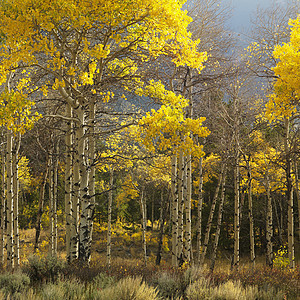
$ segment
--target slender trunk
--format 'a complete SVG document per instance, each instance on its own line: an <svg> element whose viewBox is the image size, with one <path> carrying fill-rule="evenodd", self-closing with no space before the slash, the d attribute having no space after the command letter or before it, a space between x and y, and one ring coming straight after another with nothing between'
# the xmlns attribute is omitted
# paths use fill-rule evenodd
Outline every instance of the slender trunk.
<svg viewBox="0 0 300 300"><path fill-rule="evenodd" d="M191 213L192 189L192 166L191 162L192 158L189 154L186 158L187 160L186 164L187 168L186 167L187 175L187 182L186 184L187 188L185 208L186 222L185 235L184 256L185 262L189 263L191 262L192 242L191 244L192 238Z"/></svg>
<svg viewBox="0 0 300 300"><path fill-rule="evenodd" d="M212 253L211 260L210 270L213 271L214 269L216 259L218 244L220 235L222 220L223 213L223 209L225 197L225 179L226 181L225 170L224 173L222 181L221 196L218 213L217 227L216 230Z"/></svg>
<svg viewBox="0 0 300 300"><path fill-rule="evenodd" d="M151 205L151 229L152 233L154 229L154 212L155 204L154 206L155 202L155 191L154 189L153 193Z"/></svg>
<svg viewBox="0 0 300 300"><path fill-rule="evenodd" d="M156 259L156 265L160 265L162 254L163 239L164 233L164 225L166 217L166 210L167 212L166 203L169 202L165 200L164 197L163 191L162 190L161 195L160 211L159 224L160 228L159 229L158 243L158 247Z"/></svg>
<svg viewBox="0 0 300 300"><path fill-rule="evenodd" d="M300 197L299 180L299 175L297 161L295 157L294 161L295 177L296 199L298 204L298 239L300 242Z"/></svg>
<svg viewBox="0 0 300 300"><path fill-rule="evenodd" d="M203 248L201 253L201 257L200 264L203 265L205 258L210 237L210 232L212 224L214 214L215 210L216 203L218 198L220 187L222 183L222 179L224 175L225 165L226 164L222 163L221 170L219 176L218 182L214 196L211 207L206 228L205 236L204 241Z"/></svg>
<svg viewBox="0 0 300 300"><path fill-rule="evenodd" d="M13 219L14 221L13 214L13 171L12 166L13 162L12 153L13 135L11 131L12 130L9 130L7 136L7 160L6 158L7 165L7 169L6 167L7 173L7 267L11 270L14 266L14 248L13 241L14 243L13 234Z"/></svg>
<svg viewBox="0 0 300 300"><path fill-rule="evenodd" d="M109 168L110 178L109 185L108 204L108 215L107 242L107 266L110 271L111 263L111 227L112 211L113 193L113 170L111 166Z"/></svg>
<svg viewBox="0 0 300 300"><path fill-rule="evenodd" d="M203 157L200 157L199 164L199 195L198 199L197 216L198 220L197 221L197 252L198 264L200 264L202 247L201 244L201 238L202 232L201 228L202 224L202 217L203 197Z"/></svg>
<svg viewBox="0 0 300 300"><path fill-rule="evenodd" d="M5 157L5 151L3 146L1 153L1 203L1 209L0 213L1 221L1 230L0 249L0 261L1 265L4 265L4 258L5 238L6 216L5 212L6 210L6 189L5 162L6 164Z"/></svg>
<svg viewBox="0 0 300 300"><path fill-rule="evenodd" d="M267 245L266 258L266 262L268 266L272 267L273 263L273 245L272 241L273 237L273 221L272 206L272 202L270 188L270 184L269 180L268 171L267 170L266 179L267 201L267 209L266 228L266 239Z"/></svg>
<svg viewBox="0 0 300 300"><path fill-rule="evenodd" d="M176 183L177 173L177 160L176 155L172 155L172 164L171 183L172 203L172 266L176 267L177 266L178 266L177 254L178 242L178 192Z"/></svg>
<svg viewBox="0 0 300 300"><path fill-rule="evenodd" d="M181 150L179 157L178 166L178 239L177 246L178 244L177 251L177 259L180 267L183 263L183 235L184 231L183 226L183 220L184 200L184 163L185 165L183 153Z"/></svg>
<svg viewBox="0 0 300 300"><path fill-rule="evenodd" d="M89 177L88 185L89 185L90 205L88 221L89 221L89 240L88 245L89 251L88 249L89 254L91 252L91 248L93 229L93 222L95 206L95 151L95 137L94 133L95 123L95 104L92 100L89 104L89 127L88 125L89 131L88 143L89 159L89 174L88 179Z"/></svg>
<svg viewBox="0 0 300 300"><path fill-rule="evenodd" d="M247 160L248 180L248 187L247 185L248 193L248 212L250 237L250 257L253 268L255 267L255 248L254 229L253 210L252 188L252 174L251 172L250 157L248 161Z"/></svg>
<svg viewBox="0 0 300 300"><path fill-rule="evenodd" d="M238 267L239 265L240 254L239 252L240 226L240 189L239 178L240 174L239 165L239 152L240 151L236 150L235 164L234 169L234 211L234 248L233 263L232 267Z"/></svg>
<svg viewBox="0 0 300 300"><path fill-rule="evenodd" d="M234 115L233 132L233 144L234 150L233 148L234 156L234 246L233 261L232 267L239 268L240 252L240 214L241 210L240 203L240 171L239 167L240 151L240 136L239 132L240 128L239 129L240 123L240 100L238 96L238 91L235 91L236 93L233 104Z"/></svg>
<svg viewBox="0 0 300 300"><path fill-rule="evenodd" d="M48 176L50 165L50 161L51 160L47 159L46 167L43 179L42 180L40 188L38 208L36 224L35 225L36 232L35 237L35 242L34 251L35 253L38 248L39 241L41 229L41 221L43 213L44 204L45 196L45 192L46 184Z"/></svg>
<svg viewBox="0 0 300 300"><path fill-rule="evenodd" d="M58 234L58 229L57 210L57 203L58 199L57 195L58 191L58 155L59 147L59 143L57 140L55 155L54 159L53 180L53 221L54 233L53 231L54 237L54 252L55 256L57 254Z"/></svg>
<svg viewBox="0 0 300 300"><path fill-rule="evenodd" d="M54 179L54 170L53 163L54 165L53 158L53 151L50 155L50 163L49 182L49 210L50 230L50 251L51 255L54 255L55 254L54 249Z"/></svg>
<svg viewBox="0 0 300 300"><path fill-rule="evenodd" d="M146 220L147 220L145 207L144 196L144 189L143 187L140 199L140 206L142 218L142 235L143 247L144 259L145 267L147 264L147 252L146 235Z"/></svg>
<svg viewBox="0 0 300 300"><path fill-rule="evenodd" d="M286 163L286 173L287 189L288 211L288 256L290 263L290 268L295 268L295 264L294 241L294 225L293 202L293 189L291 173L291 157L289 143L289 130L290 124L289 119L285 118L285 131L286 129L284 143L285 147Z"/></svg>
<svg viewBox="0 0 300 300"><path fill-rule="evenodd" d="M78 150L79 156L80 178L80 202L81 210L80 215L79 238L79 258L81 262L85 264L89 263L91 254L89 245L90 237L89 217L90 209L90 200L88 187L88 175L86 157L86 144L85 125L86 127L85 113L82 107L80 107L77 112L80 122L80 126L78 131L79 135L79 139Z"/></svg>
<svg viewBox="0 0 300 300"><path fill-rule="evenodd" d="M21 136L22 135L18 134L16 139L16 143L15 148L13 152L13 206L14 224L13 228L14 234L14 264L15 266L19 266L20 262L20 252L19 231L19 211L18 213L19 207L19 186L18 165L18 158L21 140Z"/></svg>
<svg viewBox="0 0 300 300"><path fill-rule="evenodd" d="M72 121L67 121L65 141L66 146L65 163L65 207L66 229L66 257L68 262L70 262L71 253L70 249L71 249L71 232L72 210L72 157L71 153L72 149ZM72 115L72 109L70 105L66 103L66 117L71 119Z"/></svg>

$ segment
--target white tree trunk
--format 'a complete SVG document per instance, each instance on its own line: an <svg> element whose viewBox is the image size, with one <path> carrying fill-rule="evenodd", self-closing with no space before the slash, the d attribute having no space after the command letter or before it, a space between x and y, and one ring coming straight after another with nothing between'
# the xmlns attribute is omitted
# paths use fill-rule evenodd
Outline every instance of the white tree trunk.
<svg viewBox="0 0 300 300"><path fill-rule="evenodd" d="M71 153L72 149L72 122L68 120L66 128L65 142L66 146L65 163L65 208L66 230L66 257L68 262L70 262L71 254L71 233L72 211L72 157ZM66 111L65 113L67 118L71 119L72 115L72 109L70 105L66 103Z"/></svg>
<svg viewBox="0 0 300 300"><path fill-rule="evenodd" d="M79 249L78 225L79 221L79 210L80 188L80 177L79 162L78 145L80 137L79 138L78 127L77 124L74 128L74 136L75 136L74 140L75 142L73 146L74 159L73 160L73 175L74 181L73 179L72 206L72 213L71 226L70 249L70 261L78 259Z"/></svg>
<svg viewBox="0 0 300 300"><path fill-rule="evenodd" d="M222 163L217 185L214 196L211 206L210 212L207 223L204 241L203 248L201 253L201 257L200 264L203 265L205 258L210 237L210 233L213 219L214 214L217 200L218 198L219 192L222 182L223 177L224 175L225 165L226 164Z"/></svg>
<svg viewBox="0 0 300 300"><path fill-rule="evenodd" d="M20 264L20 251L19 230L19 186L18 165L18 159L21 140L21 136L22 135L18 134L16 140L15 148L13 151L13 209L14 223L13 227L14 235L14 266L19 266Z"/></svg>
<svg viewBox="0 0 300 300"><path fill-rule="evenodd" d="M178 244L177 251L177 258L179 266L181 266L184 260L183 259L183 238L184 230L183 226L184 226L183 222L184 202L184 168L185 163L184 158L182 150L179 155L178 166L178 239L177 246Z"/></svg>
<svg viewBox="0 0 300 300"><path fill-rule="evenodd" d="M218 213L217 227L216 230L212 253L211 260L210 270L213 271L214 269L217 253L218 244L220 235L222 220L223 213L223 209L225 197L225 182L226 178L225 173L227 171L224 171L223 180L222 178L221 196Z"/></svg>
<svg viewBox="0 0 300 300"><path fill-rule="evenodd" d="M186 158L187 163L186 161L187 169L186 167L187 173L187 184L186 182L187 188L186 198L185 209L186 221L185 234L184 259L189 265L191 261L192 243L192 228L191 211L192 191L192 166L191 162L192 158L189 154Z"/></svg>
<svg viewBox="0 0 300 300"><path fill-rule="evenodd" d="M250 237L250 257L253 268L255 267L255 248L254 229L253 209L252 186L252 179L251 166L249 161L247 161L248 181L248 188L247 186L248 192L248 212Z"/></svg>
<svg viewBox="0 0 300 300"><path fill-rule="evenodd" d="M239 167L239 152L240 151L236 150L235 164L234 169L234 248L233 263L233 267L238 267L239 265L240 254L239 252L240 226L240 191L239 178L240 174Z"/></svg>
<svg viewBox="0 0 300 300"><path fill-rule="evenodd" d="M12 130L8 130L7 137L7 154L6 152L7 158L6 160L7 164L7 169L6 167L7 173L7 267L11 270L14 266L14 247L13 242L14 244L13 233L13 220L14 222L13 213L13 170L12 166L13 162L12 153L13 135L11 131Z"/></svg>
<svg viewBox="0 0 300 300"><path fill-rule="evenodd" d="M49 181L49 211L50 231L50 251L51 255L54 255L55 254L54 239L54 170L53 166L54 162L53 161L53 151L50 155L50 162Z"/></svg>
<svg viewBox="0 0 300 300"><path fill-rule="evenodd" d="M79 156L80 182L80 204L81 208L80 215L79 238L79 258L82 263L89 263L91 254L89 244L90 238L89 215L91 206L89 194L88 175L88 171L86 149L87 145L85 132L86 122L85 112L81 106L77 111L78 117L80 121L80 125L78 130L79 136L78 152Z"/></svg>
<svg viewBox="0 0 300 300"><path fill-rule="evenodd" d="M93 218L95 207L95 138L94 134L95 120L95 105L93 101L92 100L89 104L89 120L88 141L89 161L88 159L89 167L89 177L88 175L89 180L88 184L89 184L90 206L88 219L89 223L89 252L91 251L91 247L93 230Z"/></svg>
<svg viewBox="0 0 300 300"><path fill-rule="evenodd" d="M108 204L108 216L107 235L107 266L109 270L111 266L111 233L112 235L111 229L112 211L113 193L113 170L111 166L109 168L110 178L109 185Z"/></svg>
<svg viewBox="0 0 300 300"><path fill-rule="evenodd" d="M198 198L197 215L198 220L197 221L197 254L198 264L200 264L201 258L201 251L202 251L201 247L202 247L201 243L202 227L201 229L202 223L202 217L203 197L203 157L200 157L199 164L199 194Z"/></svg>
<svg viewBox="0 0 300 300"><path fill-rule="evenodd" d="M172 202L172 266L177 267L178 265L177 255L178 243L178 205L177 174L177 159L176 155L173 155L172 158L171 184Z"/></svg>
<svg viewBox="0 0 300 300"><path fill-rule="evenodd" d="M57 140L55 155L54 159L53 172L53 213L54 239L54 252L55 256L57 254L58 236L58 224L57 213L58 189L58 159L59 143Z"/></svg>
<svg viewBox="0 0 300 300"><path fill-rule="evenodd" d="M289 119L285 118L285 136L284 141L286 160L286 167L285 169L286 173L287 189L288 211L288 256L290 263L290 268L293 269L295 268L295 260L294 237L294 224L293 201L293 187L291 173L292 169L291 164L291 156L290 152L289 139L290 123Z"/></svg>
<svg viewBox="0 0 300 300"><path fill-rule="evenodd" d="M146 214L146 210L145 206L146 206L144 199L144 188L143 188L141 193L140 200L140 206L142 218L142 238L143 246L144 262L146 267L147 265L147 250L146 233L146 222L147 218Z"/></svg>
<svg viewBox="0 0 300 300"><path fill-rule="evenodd" d="M5 174L6 170L5 165L6 164L5 153L4 147L3 146L1 153L1 164L2 162L1 169L1 209L0 213L1 221L1 230L0 249L0 262L3 266L4 264L4 256L5 240L5 236L6 216L6 178ZM2 141L3 143L4 145L4 141Z"/></svg>
<svg viewBox="0 0 300 300"><path fill-rule="evenodd" d="M268 266L272 266L273 264L273 245L272 241L273 237L273 223L272 204L271 193L270 188L270 184L268 171L267 169L266 177L266 181L267 201L267 207L266 226L266 243L267 241L266 261Z"/></svg>

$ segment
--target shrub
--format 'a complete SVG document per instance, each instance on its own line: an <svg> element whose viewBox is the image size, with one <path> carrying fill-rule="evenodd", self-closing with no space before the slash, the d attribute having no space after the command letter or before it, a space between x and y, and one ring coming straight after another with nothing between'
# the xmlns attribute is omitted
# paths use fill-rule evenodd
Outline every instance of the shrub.
<svg viewBox="0 0 300 300"><path fill-rule="evenodd" d="M48 300L58 300L62 299L66 300L70 300L87 299L86 295L86 290L84 284L83 284L77 280L71 279L73 280L58 280L57 283L50 283L44 284L41 290L41 295L42 299Z"/></svg>
<svg viewBox="0 0 300 300"><path fill-rule="evenodd" d="M192 283L187 287L186 294L187 299L192 300L201 300L210 299L211 292L210 281L211 280L206 279L203 277L201 278L200 278L196 281Z"/></svg>
<svg viewBox="0 0 300 300"><path fill-rule="evenodd" d="M153 285L157 287L159 295L160 296L166 299L173 298L175 299L177 297L181 294L181 289L179 277L175 274L166 272L162 272L162 273L157 274L156 278L153 279Z"/></svg>
<svg viewBox="0 0 300 300"><path fill-rule="evenodd" d="M99 289L103 289L115 283L115 278L112 276L110 276L105 273L100 273L100 274L96 276L97 277L93 280L93 284L92 285Z"/></svg>
<svg viewBox="0 0 300 300"><path fill-rule="evenodd" d="M98 291L98 297L94 297L97 299L108 300L153 300L158 299L157 294L158 294L155 288L149 286L144 282L143 282L141 277L134 278L130 277L119 280L117 284L113 286L109 286L102 290Z"/></svg>
<svg viewBox="0 0 300 300"><path fill-rule="evenodd" d="M274 255L273 262L273 266L276 268L282 269L286 269L289 268L290 261L288 257L288 251L285 246L282 246Z"/></svg>
<svg viewBox="0 0 300 300"><path fill-rule="evenodd" d="M65 266L65 262L61 259L56 256L53 256L49 255L45 257L41 258L39 256L33 255L35 256L30 256L27 263L25 263L23 267L23 271L29 276L33 283L34 282L46 282L50 281L54 282L58 277L58 276L63 270Z"/></svg>
<svg viewBox="0 0 300 300"><path fill-rule="evenodd" d="M15 295L16 294L23 292L27 289L28 289L30 284L30 280L28 276L25 274L18 272L19 273L8 274L4 274L0 275L0 288L4 294L8 295L9 294Z"/></svg>
<svg viewBox="0 0 300 300"><path fill-rule="evenodd" d="M243 300L249 299L253 300L256 298L252 297L247 298L245 289L241 286L240 282L238 281L235 282L231 280L227 282L222 284L221 285L216 287L211 290L211 299L217 299L236 300L236 299Z"/></svg>

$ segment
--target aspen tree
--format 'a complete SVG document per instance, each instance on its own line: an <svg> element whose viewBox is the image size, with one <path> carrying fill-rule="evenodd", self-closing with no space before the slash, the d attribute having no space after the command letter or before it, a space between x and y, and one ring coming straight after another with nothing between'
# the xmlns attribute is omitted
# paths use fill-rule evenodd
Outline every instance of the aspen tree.
<svg viewBox="0 0 300 300"><path fill-rule="evenodd" d="M298 205L298 237L300 241L300 197L299 180L299 176L298 165L296 160L295 158L294 163L295 179L296 197Z"/></svg>
<svg viewBox="0 0 300 300"><path fill-rule="evenodd" d="M19 133L15 134L15 146L13 147L12 160L13 183L13 215L14 219L13 221L14 249L14 266L19 266L20 262L20 250L19 229L19 176L18 171L19 153L21 141L21 135L22 134Z"/></svg>
<svg viewBox="0 0 300 300"><path fill-rule="evenodd" d="M3 129L2 133L2 137L1 158L1 208L0 212L1 224L0 248L0 261L3 266L4 264L4 258L5 238L6 217L6 179L5 172L6 159L5 154L6 152L4 146L4 138Z"/></svg>
<svg viewBox="0 0 300 300"><path fill-rule="evenodd" d="M295 268L295 259L294 236L294 223L293 200L293 186L292 179L291 175L292 171L291 157L289 144L289 140L290 122L288 118L284 118L285 131L284 144L286 159L286 169L285 167L286 175L287 194L288 208L288 256L290 264L290 268Z"/></svg>
<svg viewBox="0 0 300 300"><path fill-rule="evenodd" d="M223 212L223 208L225 199L225 191L226 171L226 165L225 167L224 174L222 180L221 189L221 193L219 206L217 222L217 226L215 236L211 258L210 270L213 271L214 269L216 259L217 251L218 244L220 235Z"/></svg>
<svg viewBox="0 0 300 300"><path fill-rule="evenodd" d="M178 253L177 254L178 247L178 199L177 178L177 160L176 155L173 155L172 158L171 182L172 202L172 266L178 266L178 259L177 261Z"/></svg>
<svg viewBox="0 0 300 300"><path fill-rule="evenodd" d="M89 172L88 176L89 180L89 196L91 200L91 204L90 204L88 221L89 223L89 248L91 247L93 230L93 219L95 208L96 200L94 194L95 196L95 179L96 181L95 174L96 170L95 163L96 165L95 144L95 104L92 100L89 104L89 112L88 143L88 150L89 168Z"/></svg>
<svg viewBox="0 0 300 300"><path fill-rule="evenodd" d="M144 198L144 188L143 186L139 200L140 198L140 207L142 219L142 239L143 245L144 263L146 267L147 265L147 250L146 233L146 220L147 220L145 203Z"/></svg>
<svg viewBox="0 0 300 300"><path fill-rule="evenodd" d="M248 216L249 220L250 240L250 257L253 267L255 267L255 248L254 229L253 209L252 181L252 177L251 166L249 162L250 160L250 155L248 160L246 160L247 166L248 183L247 187L248 197Z"/></svg>
<svg viewBox="0 0 300 300"><path fill-rule="evenodd" d="M197 216L197 261L199 265L201 261L202 243L201 245L202 227L202 217L203 197L203 157L201 156L199 160L199 186L198 191L199 195L198 197Z"/></svg>
<svg viewBox="0 0 300 300"><path fill-rule="evenodd" d="M65 145L66 145L65 164L65 208L66 230L66 252L67 260L69 263L71 256L71 233L72 211L72 152L71 154L72 148L72 120L71 122L72 114L72 108L70 104L66 104L65 110L65 114L68 119L66 126Z"/></svg>
<svg viewBox="0 0 300 300"><path fill-rule="evenodd" d="M46 160L46 164L43 175L42 176L42 181L40 186L39 195L38 210L37 214L37 218L35 226L36 231L35 238L34 253L39 247L39 241L41 230L41 221L44 210L45 192L50 167L51 167L50 163L50 159L49 156Z"/></svg>
<svg viewBox="0 0 300 300"><path fill-rule="evenodd" d="M161 260L162 256L162 251L164 232L164 227L167 211L167 203L170 201L166 201L165 198L164 190L162 188L161 193L160 211L159 224L159 229L158 246L156 260L156 265L160 265Z"/></svg>
<svg viewBox="0 0 300 300"><path fill-rule="evenodd" d="M7 135L7 146L6 155L7 169L6 167L7 173L7 267L11 270L14 266L14 248L13 241L14 243L13 232L13 220L14 222L13 213L13 180L12 159L13 135L11 130L8 130Z"/></svg>
<svg viewBox="0 0 300 300"><path fill-rule="evenodd" d="M110 270L111 264L111 227L112 211L113 193L113 169L111 165L109 167L109 172L110 178L109 183L108 202L108 218L107 237L107 254L106 261L108 269Z"/></svg>
<svg viewBox="0 0 300 300"><path fill-rule="evenodd" d="M53 216L54 236L54 252L55 256L57 254L58 236L58 218L57 214L58 196L58 165L59 145L59 141L56 141L56 145L54 146L55 152L54 158L53 173Z"/></svg>
<svg viewBox="0 0 300 300"><path fill-rule="evenodd" d="M266 227L266 238L267 244L266 259L267 265L272 266L273 264L273 241L272 243L273 235L273 222L272 205L272 201L270 189L270 187L269 176L267 172L266 177L266 182L267 202L267 208Z"/></svg>
<svg viewBox="0 0 300 300"><path fill-rule="evenodd" d="M184 213L184 180L185 162L183 152L181 151L179 155L178 162L178 231L177 254L177 258L179 265L180 266L181 266L184 260L183 259L183 246L184 224L184 217L183 219Z"/></svg>
<svg viewBox="0 0 300 300"><path fill-rule="evenodd" d="M217 200L219 195L219 191L223 180L225 168L225 164L223 163L222 163L220 172L217 185L212 202L208 219L206 228L204 241L203 246L201 253L201 255L200 264L203 265L205 258L210 237L210 233L212 225L213 218L215 210Z"/></svg>
<svg viewBox="0 0 300 300"><path fill-rule="evenodd" d="M68 0L64 1L12 0L9 5L2 3L0 9L0 26L7 43L1 49L1 74L0 84L4 82L8 72L18 66L34 75L42 71L44 75L37 89L45 95L51 90L60 100L71 105L78 121L76 133L74 172L74 200L71 245L72 257L77 257L86 264L90 259L90 228L89 217L91 202L88 180L89 167L87 150L88 138L86 131L88 123L87 115L89 103L94 100L108 102L113 96L113 91L116 86L135 92L139 96L149 96L149 89L156 95L155 99L165 98L165 92L155 89L155 82L142 82L143 71L140 67L143 61L148 61L151 57L155 59L161 56L167 56L177 67L187 65L200 71L207 54L197 52L197 42L191 39L187 27L191 20L182 9L183 2L141 0L132 2L128 0L117 3L98 0L91 2ZM33 86L28 79L27 95L31 95ZM181 103L181 98L174 98L176 103ZM79 212L78 205L80 205L80 219L76 218ZM77 251L77 239L80 243Z"/></svg>

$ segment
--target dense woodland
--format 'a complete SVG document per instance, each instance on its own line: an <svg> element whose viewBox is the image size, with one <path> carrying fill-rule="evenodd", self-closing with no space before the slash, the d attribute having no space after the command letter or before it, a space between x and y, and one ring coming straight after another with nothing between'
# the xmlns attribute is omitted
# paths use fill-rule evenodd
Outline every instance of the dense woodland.
<svg viewBox="0 0 300 300"><path fill-rule="evenodd" d="M254 14L252 29L241 37L228 30L231 8L216 0L191 1L171 0L93 0L43 0L1 0L0 5L0 61L1 221L0 262L9 270L20 265L25 252L19 230L34 229L35 235L31 251L40 255L42 251L63 256L70 263L77 261L87 266L95 253L95 243L100 231L105 242L102 247L109 268L117 255L113 241L117 225L127 230L125 235L136 234L141 240L139 254L146 266L150 258L148 244L154 242L156 263L166 262L175 267L207 264L212 271L217 259L230 261L232 268L238 268L241 259L255 266L257 257L265 257L264 263L271 267L278 262L293 269L299 260L300 221L299 150L299 77L300 22L298 1L288 1L282 6L276 2L268 9L260 9Z"/></svg>

